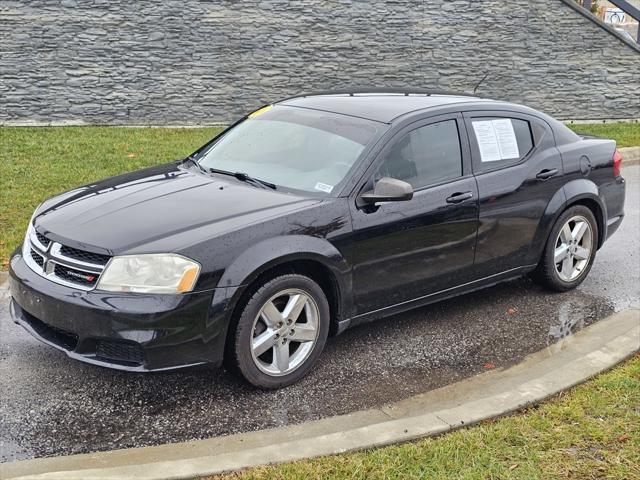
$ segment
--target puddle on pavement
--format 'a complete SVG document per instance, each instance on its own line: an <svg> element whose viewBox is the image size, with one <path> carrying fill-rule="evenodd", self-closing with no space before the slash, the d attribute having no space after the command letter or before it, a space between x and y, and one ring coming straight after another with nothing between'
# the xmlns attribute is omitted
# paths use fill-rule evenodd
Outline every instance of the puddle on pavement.
<svg viewBox="0 0 640 480"><path fill-rule="evenodd" d="M371 382L363 387L359 394L380 398L384 397L390 402L443 386L491 369L508 367L517 363L529 354L542 350L552 355L565 348L572 340L574 334L615 312L613 303L603 298L575 291L562 294L551 294L540 290L524 280L507 284L511 290L530 289L536 298L537 307L530 306L529 295L511 298L514 306L508 306L510 302L496 301L503 297L495 292L500 286L488 291L494 294L485 299L482 292L462 298L476 304L474 310L481 310L483 319L471 318L475 312L466 312L456 318L464 325L452 323L443 325L449 318L443 321L435 320L431 323L430 337L423 337L427 346L431 343L436 346L436 355L425 352L421 362L409 362L392 375L383 375L384 381ZM456 309L456 300L451 300L443 303L422 309L421 313L425 316L442 311ZM477 335L446 335L442 328L468 330ZM398 319L400 323L411 329L413 319ZM448 346L442 347L439 338L445 338L452 343ZM467 301L460 309L468 309Z"/></svg>
<svg viewBox="0 0 640 480"><path fill-rule="evenodd" d="M557 323L551 325L549 330L547 351L550 356L562 350L571 343L573 335L598 319L597 312L581 303L573 301L567 301L560 304L558 311Z"/></svg>
<svg viewBox="0 0 640 480"><path fill-rule="evenodd" d="M144 375L113 371L76 362L53 350L34 341L1 318L0 331L10 333L8 343L3 342L0 366L2 398L0 429L3 433L2 461L177 442L279 426L341 414L385 404L452 383L492 368L503 368L517 363L530 353L545 349L552 353L568 342L574 333L614 312L614 307L607 299L577 291L560 294L547 293L525 279L505 284L349 330L329 342L319 364L309 377L286 389L268 393L252 389L229 373L203 368L179 372Z"/></svg>

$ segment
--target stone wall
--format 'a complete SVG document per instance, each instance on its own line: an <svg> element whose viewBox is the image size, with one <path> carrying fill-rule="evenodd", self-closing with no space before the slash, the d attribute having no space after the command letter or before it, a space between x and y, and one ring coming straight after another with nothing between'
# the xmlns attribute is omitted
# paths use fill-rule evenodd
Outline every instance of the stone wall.
<svg viewBox="0 0 640 480"><path fill-rule="evenodd" d="M570 6L570 0L443 0L335 1L293 0L237 1L173 0L4 0L0 7L0 123L183 124L226 123L261 104L304 91L359 85L406 86L470 91L485 74L489 76L477 92L485 96L524 103L563 119L640 118L640 52Z"/></svg>

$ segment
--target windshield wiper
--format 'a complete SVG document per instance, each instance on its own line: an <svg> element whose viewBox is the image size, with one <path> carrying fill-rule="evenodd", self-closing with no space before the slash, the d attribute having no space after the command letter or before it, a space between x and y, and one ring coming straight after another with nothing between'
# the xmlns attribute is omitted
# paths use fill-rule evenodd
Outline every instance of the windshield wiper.
<svg viewBox="0 0 640 480"><path fill-rule="evenodd" d="M278 189L276 185L272 183L252 177L246 173L240 172L234 172L213 168L209 168L205 167L198 162L195 158L191 156L187 156L183 161L184 162L190 161L199 168L202 172L207 173L214 173L232 176L242 181L253 184L262 188L267 188L275 190Z"/></svg>
<svg viewBox="0 0 640 480"><path fill-rule="evenodd" d="M267 188L275 190L278 189L276 185L272 183L252 177L246 173L240 172L234 172L212 168L208 168L207 171L211 173L214 173L232 176L242 181L253 184L262 188Z"/></svg>

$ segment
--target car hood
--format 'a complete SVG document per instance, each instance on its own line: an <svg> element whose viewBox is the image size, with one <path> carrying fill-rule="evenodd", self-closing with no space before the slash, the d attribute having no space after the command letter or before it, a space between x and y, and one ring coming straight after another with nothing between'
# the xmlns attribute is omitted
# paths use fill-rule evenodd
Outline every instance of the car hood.
<svg viewBox="0 0 640 480"><path fill-rule="evenodd" d="M34 222L38 231L63 244L86 250L118 254L191 230L206 230L209 236L294 210L320 200L256 187L219 176L212 176L181 168L173 163L110 178L49 199L38 209ZM171 245L170 251L178 250L184 245Z"/></svg>

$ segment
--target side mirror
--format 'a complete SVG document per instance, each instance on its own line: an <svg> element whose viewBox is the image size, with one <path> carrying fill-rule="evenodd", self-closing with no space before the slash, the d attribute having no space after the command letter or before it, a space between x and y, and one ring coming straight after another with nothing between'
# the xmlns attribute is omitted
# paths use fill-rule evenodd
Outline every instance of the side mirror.
<svg viewBox="0 0 640 480"><path fill-rule="evenodd" d="M412 199L413 195L413 189L411 185L404 181L387 177L383 177L375 183L374 189L366 192L361 195L361 200L368 204L374 204L380 202L407 201Z"/></svg>

